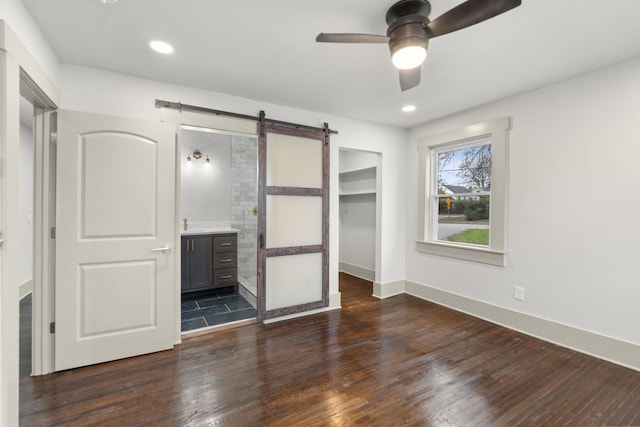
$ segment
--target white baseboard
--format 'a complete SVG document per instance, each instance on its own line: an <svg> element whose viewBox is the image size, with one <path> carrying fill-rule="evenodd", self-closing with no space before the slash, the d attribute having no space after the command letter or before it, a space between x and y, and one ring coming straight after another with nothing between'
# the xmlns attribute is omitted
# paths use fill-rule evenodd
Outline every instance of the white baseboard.
<svg viewBox="0 0 640 427"><path fill-rule="evenodd" d="M33 281L34 280L30 279L26 281L19 285L19 291L20 299L22 299L28 295L33 292Z"/></svg>
<svg viewBox="0 0 640 427"><path fill-rule="evenodd" d="M329 305L326 307L318 309L306 311L301 313L297 313L293 314L265 320L263 322L264 324L268 324L300 317L311 315L334 310L341 309L341 296L340 292L329 295Z"/></svg>
<svg viewBox="0 0 640 427"><path fill-rule="evenodd" d="M585 330L500 307L405 280L405 293L468 314L545 341L636 370L640 372L640 346Z"/></svg>
<svg viewBox="0 0 640 427"><path fill-rule="evenodd" d="M371 270L367 268L343 262L339 262L339 271L343 272L362 279L371 281L375 281L375 271Z"/></svg>
<svg viewBox="0 0 640 427"><path fill-rule="evenodd" d="M405 293L405 281L401 280L399 281L389 282L385 283L373 282L373 296L382 299L388 298L400 294Z"/></svg>

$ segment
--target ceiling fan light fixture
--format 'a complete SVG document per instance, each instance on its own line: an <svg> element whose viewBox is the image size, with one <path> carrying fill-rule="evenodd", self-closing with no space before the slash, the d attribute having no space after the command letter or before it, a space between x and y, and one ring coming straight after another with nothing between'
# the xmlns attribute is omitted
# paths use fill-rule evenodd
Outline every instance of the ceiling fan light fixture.
<svg viewBox="0 0 640 427"><path fill-rule="evenodd" d="M392 62L396 68L403 70L410 69L420 66L426 58L427 52L426 47L422 45L410 45L401 47L392 53Z"/></svg>

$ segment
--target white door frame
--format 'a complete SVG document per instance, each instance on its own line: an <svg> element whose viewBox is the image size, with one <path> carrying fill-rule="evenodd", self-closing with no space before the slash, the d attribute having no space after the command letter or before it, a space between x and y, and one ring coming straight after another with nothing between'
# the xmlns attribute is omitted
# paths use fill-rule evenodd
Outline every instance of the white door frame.
<svg viewBox="0 0 640 427"><path fill-rule="evenodd" d="M54 108L59 102L59 93L57 88L5 22L0 19L0 167L3 172L0 193L0 217L4 243L0 250L0 384L0 425L17 425L19 417L19 280L18 267L19 235L18 195L19 175L19 106L21 94L38 108L37 118L45 108ZM37 222L34 228L35 248L42 248L42 241L49 242L43 233L50 217L37 210L43 208L43 201L48 201L43 166L46 160L42 156L43 152L36 147L36 170L34 217ZM37 259L34 259L34 293L44 291L42 278L47 276L45 266L48 262L41 257L51 255L47 252L35 249ZM38 342L37 348L42 352L33 356L46 358L46 352ZM44 127L33 131L44 136ZM42 324L35 324L35 330L43 331ZM44 318L35 320L44 323Z"/></svg>

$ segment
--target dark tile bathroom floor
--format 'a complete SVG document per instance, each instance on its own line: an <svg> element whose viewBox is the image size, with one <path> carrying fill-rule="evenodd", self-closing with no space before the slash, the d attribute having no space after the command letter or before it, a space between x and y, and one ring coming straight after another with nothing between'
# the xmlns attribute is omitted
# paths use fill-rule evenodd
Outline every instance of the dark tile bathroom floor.
<svg viewBox="0 0 640 427"><path fill-rule="evenodd" d="M256 317L256 310L242 296L235 292L234 286L207 291L193 293L183 294L181 308L182 317L181 328L182 332L193 330L240 320L248 319Z"/></svg>

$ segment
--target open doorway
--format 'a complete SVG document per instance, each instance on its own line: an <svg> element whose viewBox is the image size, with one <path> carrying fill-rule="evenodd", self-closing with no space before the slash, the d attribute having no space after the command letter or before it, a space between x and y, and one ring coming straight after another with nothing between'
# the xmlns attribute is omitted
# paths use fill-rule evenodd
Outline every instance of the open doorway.
<svg viewBox="0 0 640 427"><path fill-rule="evenodd" d="M256 317L257 273L257 248L258 142L256 137L234 135L200 127L182 126L180 142L180 218L181 250L181 330L183 334Z"/></svg>
<svg viewBox="0 0 640 427"><path fill-rule="evenodd" d="M19 332L20 336L20 377L29 376L32 371L32 339L33 335L32 326L33 307L34 239L33 219L34 205L34 164L33 105L25 98L21 96L20 101L19 176L19 272L20 324Z"/></svg>
<svg viewBox="0 0 640 427"><path fill-rule="evenodd" d="M379 229L380 196L378 191L379 187L381 167L381 154L361 150L341 149L339 153L340 229L339 263L341 275L347 274L365 280L361 282L371 285L376 279L380 256Z"/></svg>

